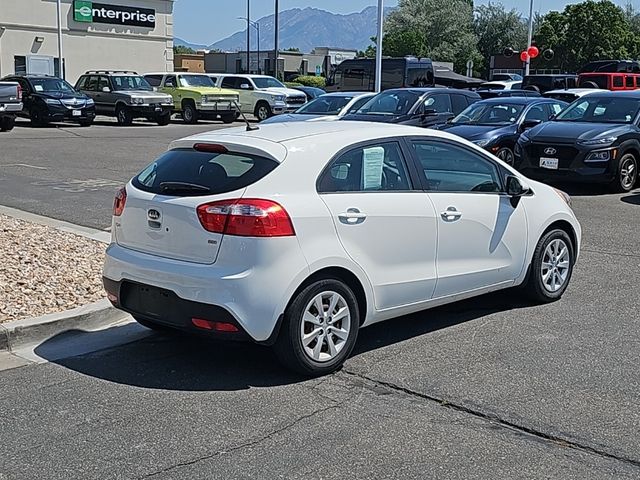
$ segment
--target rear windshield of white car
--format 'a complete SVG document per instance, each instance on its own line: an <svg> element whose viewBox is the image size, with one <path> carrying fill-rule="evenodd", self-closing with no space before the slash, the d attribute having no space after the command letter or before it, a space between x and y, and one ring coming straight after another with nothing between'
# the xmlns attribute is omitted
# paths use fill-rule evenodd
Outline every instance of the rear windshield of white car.
<svg viewBox="0 0 640 480"><path fill-rule="evenodd" d="M202 152L190 149L176 149L165 153L136 176L132 182L135 187L141 190L152 193L173 196L192 196L218 194L234 191L248 186L258 181L277 167L278 162L262 157L236 153L218 153Z"/></svg>

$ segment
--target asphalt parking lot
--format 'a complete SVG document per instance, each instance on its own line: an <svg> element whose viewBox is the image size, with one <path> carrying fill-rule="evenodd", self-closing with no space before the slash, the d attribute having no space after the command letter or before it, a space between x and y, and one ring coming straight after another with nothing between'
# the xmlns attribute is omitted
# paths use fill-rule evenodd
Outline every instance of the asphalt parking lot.
<svg viewBox="0 0 640 480"><path fill-rule="evenodd" d="M546 306L529 306L507 291L375 325L362 331L354 354L339 373L310 381L283 371L267 348L243 344L215 344L195 339L154 334L106 350L0 371L0 479L133 478L324 478L424 478L469 479L503 478L608 479L640 478L640 372L638 365L640 346L640 191L614 196L599 188L563 186L573 195L573 204L584 231L583 249L570 286L562 301ZM20 124L13 132L0 135L0 204L96 228L108 228L114 190L155 157L175 138L223 126L219 124L117 127L102 121L88 129L74 127L35 129ZM98 332L85 335L90 341L116 332ZM39 346L41 356L47 359L47 345Z"/></svg>

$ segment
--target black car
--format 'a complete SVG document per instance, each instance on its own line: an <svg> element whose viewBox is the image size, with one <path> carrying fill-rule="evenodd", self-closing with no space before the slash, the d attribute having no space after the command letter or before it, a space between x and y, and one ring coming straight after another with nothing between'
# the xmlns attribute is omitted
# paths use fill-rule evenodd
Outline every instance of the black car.
<svg viewBox="0 0 640 480"><path fill-rule="evenodd" d="M33 126L43 126L51 122L74 122L86 127L92 124L96 115L94 101L84 94L77 91L63 79L46 75L27 75L5 76L6 81L18 82L22 88L24 108L19 115L30 119Z"/></svg>
<svg viewBox="0 0 640 480"><path fill-rule="evenodd" d="M320 88L307 86L294 86L293 89L301 91L306 95L308 101L313 100L326 93L326 91Z"/></svg>
<svg viewBox="0 0 640 480"><path fill-rule="evenodd" d="M474 92L467 90L461 90L445 88L409 88L387 90L374 96L357 111L353 114L345 115L341 120L381 122L401 124L426 127L445 123L450 119L463 111L470 105L480 100L480 96Z"/></svg>
<svg viewBox="0 0 640 480"><path fill-rule="evenodd" d="M568 104L564 102L551 99L519 97L497 98L480 101L470 106L441 129L464 138L489 151L508 164L513 164L514 158L513 150L518 138L523 131L546 121L563 110Z"/></svg>
<svg viewBox="0 0 640 480"><path fill-rule="evenodd" d="M522 88L526 90L532 90L541 93L546 92L550 90L561 89L576 88L578 79L577 75L573 74L537 74L535 75L528 75L524 77L522 84Z"/></svg>
<svg viewBox="0 0 640 480"><path fill-rule="evenodd" d="M543 180L582 181L609 184L614 191L625 192L633 188L637 180L640 155L640 90L592 93L575 101L551 121L522 133L515 149L515 167L531 178Z"/></svg>

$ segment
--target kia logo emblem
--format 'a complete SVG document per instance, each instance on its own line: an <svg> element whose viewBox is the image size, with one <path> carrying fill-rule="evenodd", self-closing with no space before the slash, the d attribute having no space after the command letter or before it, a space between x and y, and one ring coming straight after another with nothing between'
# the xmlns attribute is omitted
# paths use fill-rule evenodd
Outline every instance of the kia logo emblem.
<svg viewBox="0 0 640 480"><path fill-rule="evenodd" d="M558 152L557 151L555 148L551 147L547 147L546 149L545 147L544 153L547 155L554 155Z"/></svg>
<svg viewBox="0 0 640 480"><path fill-rule="evenodd" d="M159 211L155 209L151 209L149 210L148 211L148 218L151 220L156 221L160 219L161 215Z"/></svg>

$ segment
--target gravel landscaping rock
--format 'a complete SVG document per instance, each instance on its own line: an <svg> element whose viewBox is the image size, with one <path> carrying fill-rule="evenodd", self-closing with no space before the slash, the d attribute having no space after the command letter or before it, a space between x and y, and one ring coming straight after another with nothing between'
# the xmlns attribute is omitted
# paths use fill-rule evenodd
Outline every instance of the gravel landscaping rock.
<svg viewBox="0 0 640 480"><path fill-rule="evenodd" d="M64 232L53 228L24 221L0 214L0 323L20 319L40 316L45 314L59 312L90 303L104 298L101 275L105 249L105 244L73 234Z"/></svg>

